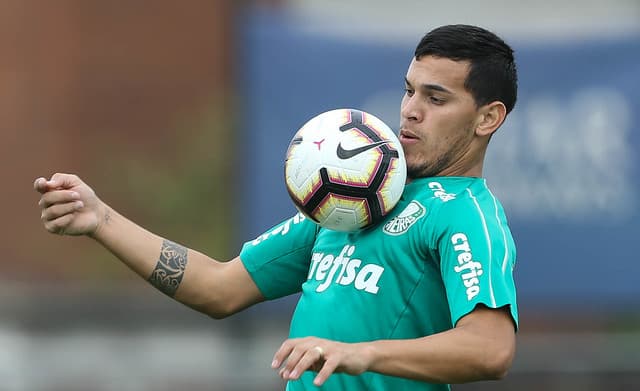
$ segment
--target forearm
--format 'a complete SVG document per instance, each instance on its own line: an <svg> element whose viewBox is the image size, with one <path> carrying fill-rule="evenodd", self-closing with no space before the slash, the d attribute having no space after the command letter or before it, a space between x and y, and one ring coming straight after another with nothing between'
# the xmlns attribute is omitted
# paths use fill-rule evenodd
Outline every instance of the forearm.
<svg viewBox="0 0 640 391"><path fill-rule="evenodd" d="M161 291L186 305L217 318L226 316L264 299L239 257L229 262L218 262L198 252L164 239L142 228L118 213L100 200L92 189L75 175L55 173L50 180L38 177L34 182L34 189L42 194L38 204L42 210L41 216L45 229L52 233L63 235L89 235L119 258L126 265Z"/></svg>
<svg viewBox="0 0 640 391"><path fill-rule="evenodd" d="M471 312L459 320L455 328L447 331L416 339L381 340L357 343L345 343L314 337L293 338L285 341L274 355L272 367L278 369L282 378L290 380L297 379L303 372L311 369L319 371L313 383L321 386L333 372L340 372L357 375L367 371L398 377L413 379L433 383L460 383L481 380L499 379L504 376L510 366L515 353L515 330L508 306L497 309L492 309L479 305Z"/></svg>
<svg viewBox="0 0 640 391"><path fill-rule="evenodd" d="M160 291L186 305L215 317L225 317L231 310L224 306L228 302L221 291L217 290L215 282L220 270L224 268L223 264L194 251L165 239L139 226L118 213L104 203L102 223L91 237L111 252L126 265Z"/></svg>
<svg viewBox="0 0 640 391"><path fill-rule="evenodd" d="M510 367L515 351L515 334L508 310L502 309L495 310L482 308L473 312L474 317L483 316L485 321L475 323L461 321L462 325L447 331L414 340L381 340L363 344L363 348L370 356L370 364L368 370L395 376L410 378L429 382L446 383L461 383L480 380L495 380L503 377Z"/></svg>
<svg viewBox="0 0 640 391"><path fill-rule="evenodd" d="M504 374L502 370L504 359L491 355L492 349L487 349L475 340L473 336L456 329L416 340L383 340L370 343L368 347L373 358L370 370L388 375L408 378L435 383L461 383L480 380L500 379Z"/></svg>
<svg viewBox="0 0 640 391"><path fill-rule="evenodd" d="M160 250L164 239L161 237L150 232L134 223L121 215L107 205L102 203L102 210L99 212L102 216L102 222L97 228L95 232L89 235L91 237L112 253L131 269L145 279L148 279L155 268L160 254Z"/></svg>

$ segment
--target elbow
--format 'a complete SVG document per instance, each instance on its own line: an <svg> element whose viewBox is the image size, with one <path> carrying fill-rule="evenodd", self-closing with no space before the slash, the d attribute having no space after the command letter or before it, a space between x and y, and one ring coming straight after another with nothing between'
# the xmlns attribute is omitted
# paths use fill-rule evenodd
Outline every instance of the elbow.
<svg viewBox="0 0 640 391"><path fill-rule="evenodd" d="M210 317L217 320L225 319L231 315L231 313L229 312L217 310L208 310L204 311L201 311Z"/></svg>
<svg viewBox="0 0 640 391"><path fill-rule="evenodd" d="M236 312L231 307L228 302L220 301L213 302L207 302L194 305L190 306L197 311L202 313L214 319L219 320L224 319L230 316Z"/></svg>
<svg viewBox="0 0 640 391"><path fill-rule="evenodd" d="M503 365L495 365L488 367L484 369L484 377L483 375L484 380L502 380L508 373L510 365L506 365L502 364Z"/></svg>
<svg viewBox="0 0 640 391"><path fill-rule="evenodd" d="M214 306L210 306L207 308L205 313L210 317L214 319L219 320L229 317L234 314L239 310L231 306L229 302L225 303L220 303Z"/></svg>
<svg viewBox="0 0 640 391"><path fill-rule="evenodd" d="M511 347L493 351L491 357L487 358L482 366L483 378L486 380L501 380L507 375L509 370L511 367L515 353L515 349Z"/></svg>

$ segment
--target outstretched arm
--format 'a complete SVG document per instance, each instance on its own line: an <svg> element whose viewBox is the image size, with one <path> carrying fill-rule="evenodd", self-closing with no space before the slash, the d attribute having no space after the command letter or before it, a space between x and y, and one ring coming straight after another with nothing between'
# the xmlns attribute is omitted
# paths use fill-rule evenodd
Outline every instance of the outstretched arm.
<svg viewBox="0 0 640 391"><path fill-rule="evenodd" d="M279 373L285 379L297 379L305 370L313 370L318 372L314 382L318 386L324 383L333 372L342 372L354 375L369 371L435 383L460 383L481 380L494 380L503 377L510 366L515 353L515 328L508 308L494 309L480 306L460 320L454 329L417 339L395 340L383 340L350 344L311 337L286 340L276 353L272 364L273 368L280 368Z"/></svg>
<svg viewBox="0 0 640 391"><path fill-rule="evenodd" d="M110 251L135 272L150 282L153 286L182 303L216 318L225 317L264 299L239 258L226 262L219 262L202 254L156 235L137 225L118 213L97 197L93 190L75 175L63 174L54 174L50 180L39 178L34 181L34 189L42 194L39 204L42 211L41 218L45 227L49 232L62 235L86 235L94 239Z"/></svg>

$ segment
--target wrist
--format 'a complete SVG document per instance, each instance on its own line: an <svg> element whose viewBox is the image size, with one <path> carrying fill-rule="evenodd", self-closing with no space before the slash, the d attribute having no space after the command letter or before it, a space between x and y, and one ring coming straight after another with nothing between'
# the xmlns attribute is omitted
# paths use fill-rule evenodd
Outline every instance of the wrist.
<svg viewBox="0 0 640 391"><path fill-rule="evenodd" d="M364 371L373 371L377 362L381 359L380 352L377 346L375 341L371 342L366 342L360 343L360 355L363 361L364 365Z"/></svg>
<svg viewBox="0 0 640 391"><path fill-rule="evenodd" d="M98 241L99 241L105 228L110 224L114 213L112 209L107 205L100 201L96 212L96 223L95 228L86 235Z"/></svg>

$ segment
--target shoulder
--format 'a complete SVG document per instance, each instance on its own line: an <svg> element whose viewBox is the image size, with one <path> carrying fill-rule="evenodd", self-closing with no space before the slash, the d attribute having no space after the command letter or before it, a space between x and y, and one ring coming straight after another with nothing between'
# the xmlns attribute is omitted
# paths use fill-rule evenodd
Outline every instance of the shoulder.
<svg viewBox="0 0 640 391"><path fill-rule="evenodd" d="M486 181L482 178L442 177L444 178L432 178L424 183L426 187L421 191L424 202L428 204L431 217L430 222L443 229L447 227L481 223L490 224L495 221L507 222L500 203L487 186Z"/></svg>
<svg viewBox="0 0 640 391"><path fill-rule="evenodd" d="M484 201L490 193L483 178L458 177L435 177L433 178L422 178L410 184L415 199L429 205L431 209L445 210L451 212L459 209L472 208L479 198Z"/></svg>

